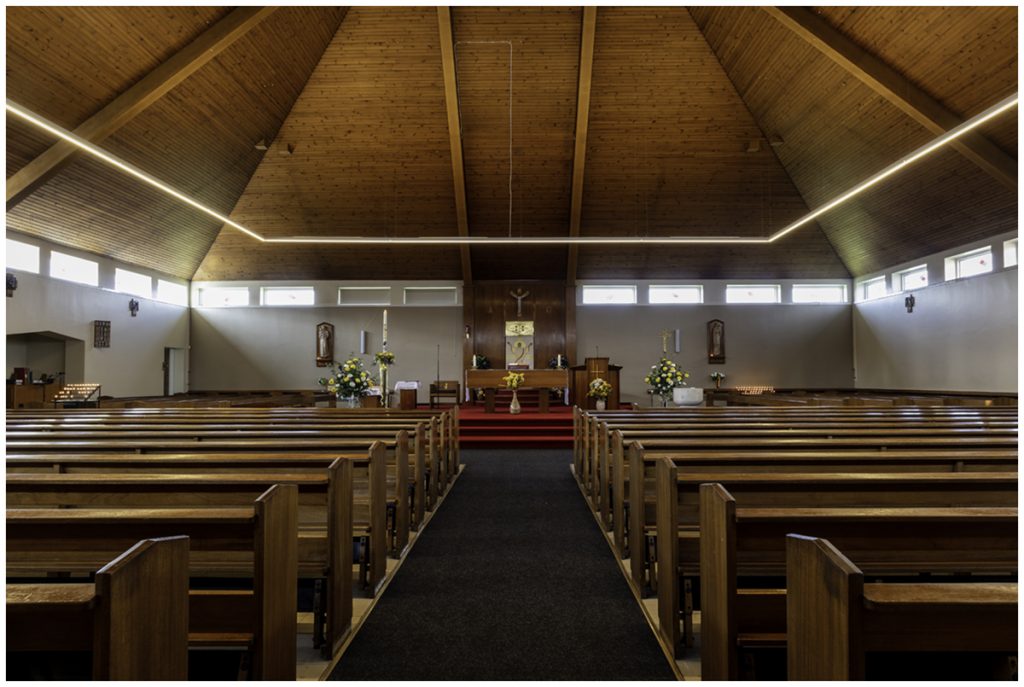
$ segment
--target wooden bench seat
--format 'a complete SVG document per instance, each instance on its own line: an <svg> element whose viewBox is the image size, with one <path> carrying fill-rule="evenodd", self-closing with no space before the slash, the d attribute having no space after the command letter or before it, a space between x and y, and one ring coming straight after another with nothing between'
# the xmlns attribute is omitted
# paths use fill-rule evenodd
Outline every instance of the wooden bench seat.
<svg viewBox="0 0 1024 687"><path fill-rule="evenodd" d="M786 537L786 629L788 680L865 680L866 655L872 652L1004 652L1015 655L1018 649L1018 584L1014 583L912 583L890 584L866 583L861 569L827 540L791 534ZM993 676L979 675L978 680Z"/></svg>
<svg viewBox="0 0 1024 687"><path fill-rule="evenodd" d="M111 557L111 551L123 550L127 543L146 538L182 535L189 537L190 550L189 569L192 576L236 576L238 556L251 556L252 594L220 595L212 591L203 594L209 604L217 600L236 610L240 604L246 611L219 616L222 624L227 621L245 626L215 630L252 635L252 672L255 679L294 680L296 675L297 533L297 491L295 485L276 485L259 497L252 507L177 509L7 509L7 574L19 576L46 573L94 573ZM189 614L189 632L206 632L196 621L204 616ZM218 560L220 552L226 555L223 569Z"/></svg>
<svg viewBox="0 0 1024 687"><path fill-rule="evenodd" d="M357 459L337 458L324 472L303 474L277 472L212 474L128 474L94 473L69 474L11 473L7 475L7 507L92 508L104 507L131 508L187 508L243 505L251 503L272 484L294 484L298 490L298 576L317 580L318 589L314 605L314 646L323 649L328 658L339 648L351 626L352 614L352 538L369 541L371 535L369 494L359 504L353 500L353 472ZM362 560L360 578L370 585L370 560ZM384 571L375 569L375 584L380 585ZM247 561L239 561L243 573L251 564Z"/></svg>
<svg viewBox="0 0 1024 687"><path fill-rule="evenodd" d="M1015 507L1018 501L1017 473L873 473L743 473L689 472L662 458L658 465L657 536L656 572L651 572L659 597L659 614L666 629L665 640L678 642L679 634L673 634L670 618L683 616L683 643L692 644L692 603L689 598L690 579L698 576L700 569L699 548L695 547L694 537L702 537L701 522L702 485L716 482L725 487L738 505L746 509L801 506L820 508L904 508ZM679 535L687 537L684 548L676 544Z"/></svg>
<svg viewBox="0 0 1024 687"><path fill-rule="evenodd" d="M97 571L94 583L72 583L6 584L6 619L8 660L13 652L63 651L87 651L92 653L92 680L185 680L188 676L188 537L141 540Z"/></svg>
<svg viewBox="0 0 1024 687"><path fill-rule="evenodd" d="M751 616L738 608L751 596L739 594L738 577L748 575L784 576L786 534L797 532L830 539L857 559L860 568L873 575L911 575L937 572L959 574L973 573L1002 574L1011 579L1017 572L1017 508L826 508L818 507L738 508L731 494L720 484L702 485L699 551L701 589L701 679L738 679L738 651L739 619ZM757 631L785 632L785 618L766 615L764 598L771 594L761 589ZM661 611L661 631L678 637L678 612ZM678 560L678 556L668 558L676 537L659 538L659 553L665 550L666 560Z"/></svg>

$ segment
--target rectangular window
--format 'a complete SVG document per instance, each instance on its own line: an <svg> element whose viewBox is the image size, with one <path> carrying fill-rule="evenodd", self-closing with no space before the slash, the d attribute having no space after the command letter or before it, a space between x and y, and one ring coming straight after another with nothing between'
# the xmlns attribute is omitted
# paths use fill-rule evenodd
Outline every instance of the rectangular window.
<svg viewBox="0 0 1024 687"><path fill-rule="evenodd" d="M703 291L702 286L698 285L668 286L653 285L648 288L648 302L652 304L672 304L676 303L685 304L699 304L703 302Z"/></svg>
<svg viewBox="0 0 1024 687"><path fill-rule="evenodd" d="M906 291L918 288L922 288L928 285L928 275L927 266L922 265L896 273L893 277L893 281L894 287L900 291Z"/></svg>
<svg viewBox="0 0 1024 687"><path fill-rule="evenodd" d="M159 279L157 281L157 294L156 296L158 300L176 305L184 306L188 306L188 288L184 285Z"/></svg>
<svg viewBox="0 0 1024 687"><path fill-rule="evenodd" d="M739 304L748 303L780 303L780 289L779 285L727 285L726 290L726 302Z"/></svg>
<svg viewBox="0 0 1024 687"><path fill-rule="evenodd" d="M861 300L870 300L886 296L888 293L885 276L869 280L860 284Z"/></svg>
<svg viewBox="0 0 1024 687"><path fill-rule="evenodd" d="M57 252L51 250L50 269L50 276L61 279L98 287L98 266L96 262Z"/></svg>
<svg viewBox="0 0 1024 687"><path fill-rule="evenodd" d="M390 287L339 287L338 296L338 305L365 305L386 306L391 304L391 291Z"/></svg>
<svg viewBox="0 0 1024 687"><path fill-rule="evenodd" d="M455 287L405 287L403 293L403 297L405 305L432 306L449 306L458 304L458 289Z"/></svg>
<svg viewBox="0 0 1024 687"><path fill-rule="evenodd" d="M261 290L262 305L269 306L292 306L313 305L315 301L314 287L263 287Z"/></svg>
<svg viewBox="0 0 1024 687"><path fill-rule="evenodd" d="M847 287L843 284L810 284L808 285L793 285L792 303L847 303Z"/></svg>
<svg viewBox="0 0 1024 687"><path fill-rule="evenodd" d="M636 287L633 285L626 285L622 286L582 286L582 304L593 304L636 304Z"/></svg>
<svg viewBox="0 0 1024 687"><path fill-rule="evenodd" d="M152 298L152 278L148 276L119 268L115 268L115 290L119 292L136 295L148 298Z"/></svg>
<svg viewBox="0 0 1024 687"><path fill-rule="evenodd" d="M249 289L246 287L208 287L199 289L199 305L202 307L232 307L245 306L249 305Z"/></svg>
<svg viewBox="0 0 1024 687"><path fill-rule="evenodd" d="M986 247L946 259L946 267L947 279L956 279L967 278L992 271L992 253L990 245Z"/></svg>
<svg viewBox="0 0 1024 687"><path fill-rule="evenodd" d="M40 270L40 249L36 246L9 239L6 239L6 267L10 268L38 274Z"/></svg>
<svg viewBox="0 0 1024 687"><path fill-rule="evenodd" d="M1004 243L1004 268L1007 268L1017 266L1018 262L1017 254L1018 248L1018 239L1012 239Z"/></svg>

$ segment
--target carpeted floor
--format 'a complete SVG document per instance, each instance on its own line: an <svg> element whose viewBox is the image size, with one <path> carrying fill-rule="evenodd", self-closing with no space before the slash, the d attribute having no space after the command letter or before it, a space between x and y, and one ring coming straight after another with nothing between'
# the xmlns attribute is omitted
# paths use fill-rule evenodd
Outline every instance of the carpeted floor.
<svg viewBox="0 0 1024 687"><path fill-rule="evenodd" d="M674 680L673 674L614 560L569 471L571 452L563 450L462 450L466 469L331 676L336 680Z"/></svg>

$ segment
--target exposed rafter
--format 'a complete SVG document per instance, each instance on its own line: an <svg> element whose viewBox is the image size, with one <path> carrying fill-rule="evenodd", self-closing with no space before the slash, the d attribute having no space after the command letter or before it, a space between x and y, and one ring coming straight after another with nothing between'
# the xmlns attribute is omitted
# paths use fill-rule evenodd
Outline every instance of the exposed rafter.
<svg viewBox="0 0 1024 687"><path fill-rule="evenodd" d="M828 23L825 19L806 8L788 7L762 7L762 9L798 36L934 134L943 134L963 123L963 119L944 107L887 64L859 46ZM959 152L1012 191L1017 189L1016 161L979 133L973 132L950 144Z"/></svg>
<svg viewBox="0 0 1024 687"><path fill-rule="evenodd" d="M571 196L569 237L579 237L582 206L582 199L589 116L589 110L597 8L592 6L583 7L582 30L580 48L579 75L576 112L575 143ZM577 274L578 256L578 245L573 244L568 247L567 284L571 286L575 284Z"/></svg>
<svg viewBox="0 0 1024 687"><path fill-rule="evenodd" d="M452 165L455 206L459 237L468 237L469 233L461 126L457 89L450 7L437 7L438 16L440 43ZM463 280L467 284L472 283L472 271L470 249L468 245L460 245Z"/></svg>
<svg viewBox="0 0 1024 687"><path fill-rule="evenodd" d="M74 135L93 143L104 140L247 33L275 11L277 7L243 7L234 10L75 129ZM7 181L6 205L8 212L79 155L79 149L65 141L59 141L22 168Z"/></svg>

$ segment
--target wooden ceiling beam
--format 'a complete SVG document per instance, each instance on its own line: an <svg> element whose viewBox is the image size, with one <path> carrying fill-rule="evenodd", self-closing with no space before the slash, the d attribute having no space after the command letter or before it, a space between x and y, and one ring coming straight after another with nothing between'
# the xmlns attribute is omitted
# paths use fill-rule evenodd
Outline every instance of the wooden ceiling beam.
<svg viewBox="0 0 1024 687"><path fill-rule="evenodd" d="M587 141L596 20L597 6L586 6L583 11L576 112L575 145L572 174L569 237L576 237L580 235L584 175ZM567 285L574 286L576 282L578 262L578 244L570 244L568 248Z"/></svg>
<svg viewBox="0 0 1024 687"><path fill-rule="evenodd" d="M76 128L73 133L94 144L107 138L172 89L209 62L278 9L274 7L242 7L234 10ZM66 141L59 141L30 162L7 180L6 204L8 212L78 156L80 150Z"/></svg>
<svg viewBox="0 0 1024 687"><path fill-rule="evenodd" d="M941 135L963 123L963 119L947 109L887 64L855 43L810 9L790 6L782 7L764 6L763 10L784 26L934 134ZM1017 188L1017 162L989 140L975 131L967 134L949 144L1003 185L1012 190Z"/></svg>
<svg viewBox="0 0 1024 687"><path fill-rule="evenodd" d="M452 25L450 7L438 6L438 16L440 44L452 166L455 204L459 237L468 237L469 233L461 127L456 78ZM472 269L469 245L460 245L463 280L466 285L472 283Z"/></svg>

